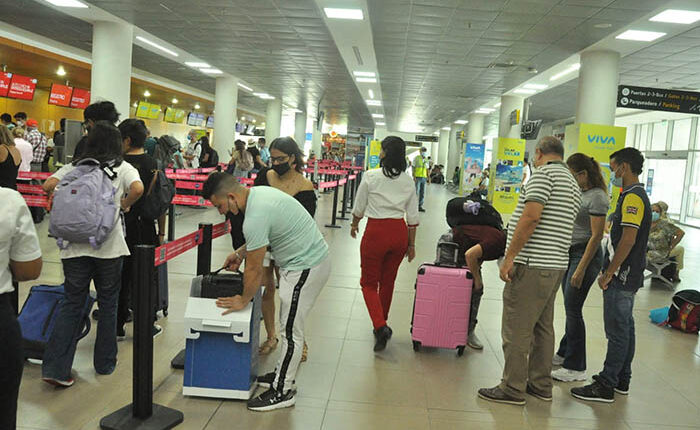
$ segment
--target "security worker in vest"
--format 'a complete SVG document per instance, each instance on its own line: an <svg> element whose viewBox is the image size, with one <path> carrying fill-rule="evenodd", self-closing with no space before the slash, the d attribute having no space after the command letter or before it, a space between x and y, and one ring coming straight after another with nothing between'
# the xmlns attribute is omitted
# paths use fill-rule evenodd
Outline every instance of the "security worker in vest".
<svg viewBox="0 0 700 430"><path fill-rule="evenodd" d="M422 147L418 156L416 156L413 162L413 175L416 186L416 190L419 200L419 212L425 212L423 207L428 175L428 170L426 164L426 158L427 148Z"/></svg>

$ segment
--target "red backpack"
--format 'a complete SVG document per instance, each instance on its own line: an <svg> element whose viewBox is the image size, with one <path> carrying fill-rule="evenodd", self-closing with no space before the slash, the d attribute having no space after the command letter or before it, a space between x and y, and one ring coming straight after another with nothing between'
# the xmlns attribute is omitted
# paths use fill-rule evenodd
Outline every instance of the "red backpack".
<svg viewBox="0 0 700 430"><path fill-rule="evenodd" d="M672 298L672 303L669 309L667 323L673 327L684 332L697 334L700 330L700 292L695 290L684 290L675 294Z"/></svg>

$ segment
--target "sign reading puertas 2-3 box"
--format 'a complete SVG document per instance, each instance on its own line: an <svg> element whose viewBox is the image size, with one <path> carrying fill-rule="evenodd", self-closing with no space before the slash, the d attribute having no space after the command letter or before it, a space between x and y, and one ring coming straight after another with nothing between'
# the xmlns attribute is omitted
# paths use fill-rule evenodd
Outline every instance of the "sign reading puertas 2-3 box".
<svg viewBox="0 0 700 430"><path fill-rule="evenodd" d="M700 114L700 93L695 92L632 86L624 85L618 85L617 107L657 111L665 111L683 113Z"/></svg>

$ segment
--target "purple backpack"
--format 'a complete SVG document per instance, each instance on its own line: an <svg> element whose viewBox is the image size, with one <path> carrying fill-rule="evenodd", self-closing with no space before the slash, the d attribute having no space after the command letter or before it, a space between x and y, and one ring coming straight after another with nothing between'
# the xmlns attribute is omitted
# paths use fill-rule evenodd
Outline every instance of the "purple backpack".
<svg viewBox="0 0 700 430"><path fill-rule="evenodd" d="M111 181L117 176L109 166L101 165L96 159L84 159L76 164L75 169L68 173L59 183L54 194L49 227L49 233L57 239L57 244L60 249L66 249L70 243L88 243L95 249L99 249L116 225L115 220L118 208L114 201L116 191Z"/></svg>

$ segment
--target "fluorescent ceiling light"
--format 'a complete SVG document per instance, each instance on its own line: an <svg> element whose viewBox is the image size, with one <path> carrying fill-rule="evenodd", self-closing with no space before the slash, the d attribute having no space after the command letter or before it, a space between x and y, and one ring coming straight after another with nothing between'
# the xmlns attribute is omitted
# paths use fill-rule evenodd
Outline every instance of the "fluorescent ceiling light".
<svg viewBox="0 0 700 430"><path fill-rule="evenodd" d="M563 71L556 74L551 77L550 80L551 81L557 80L563 77L580 69L580 63L576 63Z"/></svg>
<svg viewBox="0 0 700 430"><path fill-rule="evenodd" d="M202 72L202 73L216 75L223 74L223 73L220 69L212 68L203 68L199 70Z"/></svg>
<svg viewBox="0 0 700 430"><path fill-rule="evenodd" d="M45 0L49 3L55 6L61 7L80 8L88 8L88 5L77 0Z"/></svg>
<svg viewBox="0 0 700 430"><path fill-rule="evenodd" d="M271 100L275 98L275 97L270 95L266 93L252 93L256 96L262 99L266 99Z"/></svg>
<svg viewBox="0 0 700 430"><path fill-rule="evenodd" d="M208 64L204 62L185 62L186 65L193 68L210 68L212 67Z"/></svg>
<svg viewBox="0 0 700 430"><path fill-rule="evenodd" d="M443 127L442 130L446 130L447 131L451 130L451 127Z"/></svg>
<svg viewBox="0 0 700 430"><path fill-rule="evenodd" d="M66 72L63 66L61 66L63 65L59 66L56 72L57 75L60 76L65 76L66 74Z"/></svg>
<svg viewBox="0 0 700 430"><path fill-rule="evenodd" d="M372 89L369 89L368 91L369 97L373 99L374 97L374 93Z"/></svg>
<svg viewBox="0 0 700 430"><path fill-rule="evenodd" d="M462 125L464 124L466 124L469 122L466 120L457 120L453 123Z"/></svg>
<svg viewBox="0 0 700 430"><path fill-rule="evenodd" d="M491 108L480 108L476 110L478 111L476 112L481 113L491 113L495 111L495 109Z"/></svg>
<svg viewBox="0 0 700 430"><path fill-rule="evenodd" d="M666 33L660 32L647 31L635 30L628 30L615 37L616 39L636 41L640 41L649 42L657 39L667 34Z"/></svg>
<svg viewBox="0 0 700 430"><path fill-rule="evenodd" d="M649 21L664 22L668 23L685 24L692 24L700 20L700 12L696 11L692 11L671 9L668 9L660 13L649 19Z"/></svg>
<svg viewBox="0 0 700 430"><path fill-rule="evenodd" d="M336 19L340 19L363 20L363 11L360 9L336 8L324 8L324 11L328 19L329 18Z"/></svg>
<svg viewBox="0 0 700 430"><path fill-rule="evenodd" d="M374 124L377 126L384 126L387 124L384 122L378 122Z"/></svg>
<svg viewBox="0 0 700 430"><path fill-rule="evenodd" d="M199 104L195 104L194 107L195 111L196 110L200 109L200 105Z"/></svg>
<svg viewBox="0 0 700 430"><path fill-rule="evenodd" d="M382 114L372 114L372 117L375 118L384 118L384 115Z"/></svg>
<svg viewBox="0 0 700 430"><path fill-rule="evenodd" d="M369 106L380 106L382 105L381 101L377 100L366 100L366 104Z"/></svg>
<svg viewBox="0 0 700 430"><path fill-rule="evenodd" d="M136 39L148 45L167 53L171 55L176 57L180 55L179 54L154 42L151 41L140 36L136 36Z"/></svg>
<svg viewBox="0 0 700 430"><path fill-rule="evenodd" d="M248 91L253 92L253 89L241 83L238 83L238 86Z"/></svg>
<svg viewBox="0 0 700 430"><path fill-rule="evenodd" d="M543 84L539 84L529 83L530 84L525 84L523 87L527 89L542 90L548 88L548 85Z"/></svg>
<svg viewBox="0 0 700 430"><path fill-rule="evenodd" d="M513 91L513 93L518 94L535 94L537 91L533 89L529 89L521 88Z"/></svg>
<svg viewBox="0 0 700 430"><path fill-rule="evenodd" d="M369 72L355 71L352 73L357 77L374 77L377 75L373 72Z"/></svg>
<svg viewBox="0 0 700 430"><path fill-rule="evenodd" d="M356 78L356 81L359 83L375 83L377 82L376 78L365 78L359 77L361 78Z"/></svg>
<svg viewBox="0 0 700 430"><path fill-rule="evenodd" d="M500 108L500 107L502 103L500 102L498 103L492 107L496 108Z"/></svg>

